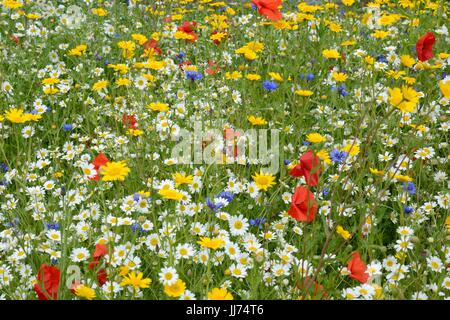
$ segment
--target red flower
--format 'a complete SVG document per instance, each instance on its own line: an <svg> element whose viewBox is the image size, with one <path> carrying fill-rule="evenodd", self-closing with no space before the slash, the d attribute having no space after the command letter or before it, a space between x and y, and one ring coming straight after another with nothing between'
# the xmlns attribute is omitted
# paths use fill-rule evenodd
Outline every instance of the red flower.
<svg viewBox="0 0 450 320"><path fill-rule="evenodd" d="M432 58L433 57L433 53L432 48L435 42L435 37L433 33L432 32L428 32L420 38L417 42L416 44L416 48L417 56L420 61L426 61Z"/></svg>
<svg viewBox="0 0 450 320"><path fill-rule="evenodd" d="M352 273L349 276L354 279L360 282L361 283L366 283L369 277L368 273L366 272L367 268L365 263L361 260L360 254L357 252L353 252L352 255L352 259L348 262L347 266L348 270Z"/></svg>
<svg viewBox="0 0 450 320"><path fill-rule="evenodd" d="M220 71L220 67L217 64L217 63L211 60L208 60L208 64L209 66L205 71L206 74L211 75L218 73Z"/></svg>
<svg viewBox="0 0 450 320"><path fill-rule="evenodd" d="M303 186L296 187L296 189L294 194L292 198L291 206L288 212L289 215L298 221L302 221L311 222L315 219L315 216L317 212L317 205L313 193Z"/></svg>
<svg viewBox="0 0 450 320"><path fill-rule="evenodd" d="M282 1L280 0L252 0L252 3L257 7L259 14L260 14L266 17L270 20L275 21L282 19L282 14L279 10L278 7L281 5Z"/></svg>
<svg viewBox="0 0 450 320"><path fill-rule="evenodd" d="M106 283L108 279L107 277L107 273L105 269L100 269L97 273L97 281L99 282L100 286L102 286Z"/></svg>
<svg viewBox="0 0 450 320"><path fill-rule="evenodd" d="M297 177L304 176L306 182L308 186L315 186L318 184L318 180L319 174L321 170L320 165L320 159L316 156L312 150L308 151L299 158L300 163L295 166L290 172L290 176Z"/></svg>
<svg viewBox="0 0 450 320"><path fill-rule="evenodd" d="M309 293L309 298L318 299L324 299L327 297L327 293L328 292L324 291L323 285L321 285L316 282L308 276L307 275L303 281L304 282L298 282L297 284L297 288L301 290L305 288L310 288L308 289Z"/></svg>
<svg viewBox="0 0 450 320"><path fill-rule="evenodd" d="M234 158L238 157L239 153L239 151L238 144L236 139L240 137L240 132L234 130L230 128L224 130L224 138L225 142L227 145L227 155L229 156L233 156ZM227 144L229 140L230 144Z"/></svg>
<svg viewBox="0 0 450 320"><path fill-rule="evenodd" d="M124 114L122 120L123 124L127 126L129 128L133 129L137 129L137 120L134 115L130 115Z"/></svg>
<svg viewBox="0 0 450 320"><path fill-rule="evenodd" d="M215 45L219 45L227 36L228 34L221 40L213 40L213 42ZM211 32L211 35L214 35L220 32L221 32L223 31L219 31L215 30Z"/></svg>
<svg viewBox="0 0 450 320"><path fill-rule="evenodd" d="M98 172L97 173L94 177L88 179L97 181L100 180L100 177L98 173L101 166L102 166L109 162L109 160L105 155L104 153L100 152L93 161L92 164L94 165L94 169Z"/></svg>
<svg viewBox="0 0 450 320"><path fill-rule="evenodd" d="M152 39L143 44L144 49L154 48L153 49L154 51L160 55L162 54L162 50L158 47L158 42L156 40Z"/></svg>
<svg viewBox="0 0 450 320"><path fill-rule="evenodd" d="M37 277L38 283L34 284L34 289L38 296L39 300L50 300L48 299L56 300L59 298L57 297L60 278L60 270L56 267L47 265L43 263L40 267L38 271ZM44 285L44 289L40 286L43 284Z"/></svg>
<svg viewBox="0 0 450 320"><path fill-rule="evenodd" d="M193 36L193 39L186 40L189 42L194 42L197 40L197 36L195 32L194 33L194 28L195 28L197 24L195 21L191 22L187 21L182 24L182 25L177 27L177 31L181 31L190 35Z"/></svg>
<svg viewBox="0 0 450 320"><path fill-rule="evenodd" d="M108 247L104 244L97 244L95 248L95 250L93 254L93 259L94 260L89 263L89 269L93 269L98 265L100 264L100 259L107 254L108 254ZM101 286L106 283L107 279L107 271L103 268L97 271L97 279L99 283Z"/></svg>

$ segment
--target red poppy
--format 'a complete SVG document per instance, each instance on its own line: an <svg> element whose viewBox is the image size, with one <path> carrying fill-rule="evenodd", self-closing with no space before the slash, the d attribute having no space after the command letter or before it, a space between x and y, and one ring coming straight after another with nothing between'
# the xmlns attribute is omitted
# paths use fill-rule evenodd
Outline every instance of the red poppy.
<svg viewBox="0 0 450 320"><path fill-rule="evenodd" d="M348 262L347 266L348 270L352 273L349 276L354 279L360 282L361 283L366 283L370 275L366 272L367 268L366 264L363 262L358 252L353 252L352 255L352 259Z"/></svg>
<svg viewBox="0 0 450 320"><path fill-rule="evenodd" d="M236 138L238 138L240 136L240 132L237 132L230 128L224 130L224 140L232 142L233 142L232 146L227 144L228 149L227 154L229 156L233 155L234 158L238 157L239 151ZM234 149L233 147L234 145Z"/></svg>
<svg viewBox="0 0 450 320"><path fill-rule="evenodd" d="M59 298L57 297L60 278L60 271L57 267L53 266L49 266L43 263L40 267L38 271L37 278L38 282L34 285L34 289L38 296L39 300L50 300L48 299L56 300ZM43 283L44 289L41 286Z"/></svg>
<svg viewBox="0 0 450 320"><path fill-rule="evenodd" d="M296 187L296 189L294 194L292 198L291 206L288 212L289 215L298 221L302 221L311 222L315 219L315 216L317 212L317 205L313 193L303 186Z"/></svg>
<svg viewBox="0 0 450 320"><path fill-rule="evenodd" d="M291 170L289 174L294 177L304 176L306 182L308 186L316 186L318 183L319 174L321 170L320 165L320 159L316 156L312 150L308 151L299 158L299 163Z"/></svg>
<svg viewBox="0 0 450 320"><path fill-rule="evenodd" d="M324 299L327 297L327 293L324 289L323 285L321 285L316 282L308 276L307 275L303 281L304 282L298 282L297 284L297 288L301 290L304 288L308 288L309 293L309 297L315 299Z"/></svg>
<svg viewBox="0 0 450 320"><path fill-rule="evenodd" d="M416 46L416 50L417 56L420 61L426 61L432 58L433 57L433 53L432 48L435 42L435 37L433 33L432 32L428 32L424 35L417 41Z"/></svg>
<svg viewBox="0 0 450 320"><path fill-rule="evenodd" d="M220 71L220 67L217 64L217 63L211 60L208 60L208 64L209 66L205 71L206 74L211 75L218 73Z"/></svg>
<svg viewBox="0 0 450 320"><path fill-rule="evenodd" d="M88 267L92 270L93 269L98 265L100 264L100 259L107 254L108 254L108 247L104 244L97 244L95 248L95 250L93 254L93 261L90 262ZM107 273L106 269L103 268L97 271L97 279L100 285L103 285L107 280Z"/></svg>
<svg viewBox="0 0 450 320"><path fill-rule="evenodd" d="M252 0L252 3L257 7L259 14L260 14L266 17L270 20L275 21L282 19L282 14L279 9L278 9L282 2L282 0Z"/></svg>
<svg viewBox="0 0 450 320"><path fill-rule="evenodd" d="M195 32L194 33L194 28L196 27L197 23L194 21L191 22L187 21L182 24L182 25L177 27L177 31L181 31L190 35L193 36L193 39L186 40L189 42L194 42L197 40L197 36Z"/></svg>
<svg viewBox="0 0 450 320"><path fill-rule="evenodd" d="M153 49L156 53L160 55L162 54L162 50L158 47L158 41L151 39L143 44L144 49L146 49L153 48Z"/></svg>
<svg viewBox="0 0 450 320"><path fill-rule="evenodd" d="M101 166L102 166L109 162L109 160L105 155L104 153L100 152L93 161L92 164L94 165L94 169L98 172L97 173L94 177L88 179L97 181L100 180L100 177L98 173Z"/></svg>
<svg viewBox="0 0 450 320"><path fill-rule="evenodd" d="M123 124L127 126L129 128L133 129L137 129L137 120L134 115L130 115L124 114L122 120Z"/></svg>

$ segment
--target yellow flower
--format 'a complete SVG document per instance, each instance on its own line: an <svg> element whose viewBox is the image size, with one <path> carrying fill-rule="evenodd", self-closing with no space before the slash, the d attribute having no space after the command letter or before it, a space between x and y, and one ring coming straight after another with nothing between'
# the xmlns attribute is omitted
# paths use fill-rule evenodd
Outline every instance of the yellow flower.
<svg viewBox="0 0 450 320"><path fill-rule="evenodd" d="M25 113L22 109L12 108L5 112L4 117L8 120L13 123L24 123L30 121L35 121L39 120L42 116L40 115L36 115Z"/></svg>
<svg viewBox="0 0 450 320"><path fill-rule="evenodd" d="M225 245L225 241L223 239L219 238L213 238L205 237L201 237L199 242L198 240L197 243L203 247L209 248L215 250L220 248L224 246Z"/></svg>
<svg viewBox="0 0 450 320"><path fill-rule="evenodd" d="M228 292L226 288L214 288L209 292L208 293L208 299L211 300L233 300L233 298L232 294Z"/></svg>
<svg viewBox="0 0 450 320"><path fill-rule="evenodd" d="M41 81L43 82L40 82L44 85L52 85L56 84L60 82L60 79L56 78L47 78Z"/></svg>
<svg viewBox="0 0 450 320"><path fill-rule="evenodd" d="M156 103L151 103L145 107L154 111L156 111L163 112L169 110L169 108L168 104L159 102L154 102Z"/></svg>
<svg viewBox="0 0 450 320"><path fill-rule="evenodd" d="M355 143L356 144L350 143L341 148L341 151L345 151L346 152L350 155L353 156L357 155L360 151L360 147Z"/></svg>
<svg viewBox="0 0 450 320"><path fill-rule="evenodd" d="M410 177L406 175L396 174L394 175L393 173L389 173L390 177L391 177L396 180L402 182L410 182L414 180Z"/></svg>
<svg viewBox="0 0 450 320"><path fill-rule="evenodd" d="M79 56L83 55L86 51L87 49L87 45L86 45L82 44L84 45L79 45L74 48L69 50L68 55L71 56Z"/></svg>
<svg viewBox="0 0 450 320"><path fill-rule="evenodd" d="M129 174L130 170L127 166L126 161L122 160L123 161L113 162L111 161L106 163L106 165L102 166L100 170L100 172L102 176L102 180L105 181L115 181L117 180L124 181L126 176Z"/></svg>
<svg viewBox="0 0 450 320"><path fill-rule="evenodd" d="M190 34L186 33L182 31L176 31L174 34L174 38L178 40L190 40L194 39L194 36Z"/></svg>
<svg viewBox="0 0 450 320"><path fill-rule="evenodd" d="M314 92L309 90L296 90L294 93L297 95L305 97L308 97L314 94Z"/></svg>
<svg viewBox="0 0 450 320"><path fill-rule="evenodd" d="M93 85L92 89L95 91L99 91L105 88L108 84L108 80L101 80L97 82Z"/></svg>
<svg viewBox="0 0 450 320"><path fill-rule="evenodd" d="M283 78L279 73L273 72L269 72L268 75L274 80L278 82L283 82Z"/></svg>
<svg viewBox="0 0 450 320"><path fill-rule="evenodd" d="M133 40L137 41L140 44L138 45L142 45L145 44L148 40L148 39L145 35L139 34L132 34L131 36Z"/></svg>
<svg viewBox="0 0 450 320"><path fill-rule="evenodd" d="M96 298L96 294L94 290L91 288L82 284L80 285L78 285L75 289L75 295L81 298L83 298L89 300Z"/></svg>
<svg viewBox="0 0 450 320"><path fill-rule="evenodd" d="M127 86L131 84L131 81L129 79L125 78L120 78L116 80L115 83L118 86Z"/></svg>
<svg viewBox="0 0 450 320"><path fill-rule="evenodd" d="M192 184L193 182L193 177L192 175L188 175L187 177L186 173L176 173L172 175L175 182L175 187L178 187L179 185L186 184Z"/></svg>
<svg viewBox="0 0 450 320"><path fill-rule="evenodd" d="M313 143L320 143L326 141L326 138L320 134L318 133L311 133L307 135L306 138L307 141Z"/></svg>
<svg viewBox="0 0 450 320"><path fill-rule="evenodd" d="M143 278L143 273L141 272L137 273L133 271L126 276L124 278L120 284L121 286L125 286L129 285L133 287L134 289L143 288L148 288L152 282L153 281L149 278Z"/></svg>
<svg viewBox="0 0 450 320"><path fill-rule="evenodd" d="M321 160L327 164L331 164L331 160L328 152L324 149L323 149L316 153L316 154Z"/></svg>
<svg viewBox="0 0 450 320"><path fill-rule="evenodd" d="M354 4L355 2L355 0L342 0L342 3L346 6L350 6Z"/></svg>
<svg viewBox="0 0 450 320"><path fill-rule="evenodd" d="M442 80L438 82L439 86L439 87L443 95L446 99L450 99L450 80Z"/></svg>
<svg viewBox="0 0 450 320"><path fill-rule="evenodd" d="M336 228L336 233L346 240L350 239L351 235L350 232L349 232L342 227L343 226L338 225Z"/></svg>
<svg viewBox="0 0 450 320"><path fill-rule="evenodd" d="M261 76L257 74L248 74L247 73L246 78L251 81L256 81L261 79Z"/></svg>
<svg viewBox="0 0 450 320"><path fill-rule="evenodd" d="M322 51L322 54L325 58L330 59L338 59L342 56L340 54L337 50L331 49L326 49Z"/></svg>
<svg viewBox="0 0 450 320"><path fill-rule="evenodd" d="M164 287L164 291L168 296L173 297L175 298L180 296L185 292L186 288L186 284L180 279L178 279L174 284L170 285L165 285Z"/></svg>
<svg viewBox="0 0 450 320"><path fill-rule="evenodd" d="M375 63L375 58L371 56L366 56L364 59L367 64L372 65Z"/></svg>
<svg viewBox="0 0 450 320"><path fill-rule="evenodd" d="M260 117L256 117L252 115L248 117L248 121L253 125L266 125L267 123L267 122L264 118Z"/></svg>
<svg viewBox="0 0 450 320"><path fill-rule="evenodd" d="M93 8L92 11L93 14L99 16L101 16L102 17L107 15L108 13L108 11L106 9L102 8Z"/></svg>
<svg viewBox="0 0 450 320"><path fill-rule="evenodd" d="M108 68L112 68L113 69L121 74L125 74L129 71L129 67L127 65L123 64L108 64Z"/></svg>
<svg viewBox="0 0 450 320"><path fill-rule="evenodd" d="M219 41L219 42L223 40L227 35L227 33L225 32L218 32L210 36L210 40L215 41Z"/></svg>
<svg viewBox="0 0 450 320"><path fill-rule="evenodd" d="M379 170L375 168L369 168L369 170L372 174L379 175L384 175L385 172L383 170Z"/></svg>
<svg viewBox="0 0 450 320"><path fill-rule="evenodd" d="M266 174L261 172L259 173L257 173L254 175L252 177L258 189L259 190L263 189L262 190L266 191L274 185L276 184L274 176L270 174Z"/></svg>
<svg viewBox="0 0 450 320"><path fill-rule="evenodd" d="M377 30L371 34L371 36L378 39L382 39L388 36L390 33L386 31L381 30Z"/></svg>
<svg viewBox="0 0 450 320"><path fill-rule="evenodd" d="M415 63L415 59L409 55L401 55L400 58L401 63L406 67L408 67L408 68L414 65Z"/></svg>
<svg viewBox="0 0 450 320"><path fill-rule="evenodd" d="M228 80L236 80L240 78L242 78L242 73L238 71L232 71L234 72L229 73L231 72L226 72L225 77Z"/></svg>
<svg viewBox="0 0 450 320"><path fill-rule="evenodd" d="M180 192L174 189L161 189L157 192L165 199L168 199L173 200L180 201L183 199L184 195Z"/></svg>
<svg viewBox="0 0 450 320"><path fill-rule="evenodd" d="M338 72L333 72L332 76L335 81L338 82L344 82L346 81L348 77L349 76L344 73Z"/></svg>

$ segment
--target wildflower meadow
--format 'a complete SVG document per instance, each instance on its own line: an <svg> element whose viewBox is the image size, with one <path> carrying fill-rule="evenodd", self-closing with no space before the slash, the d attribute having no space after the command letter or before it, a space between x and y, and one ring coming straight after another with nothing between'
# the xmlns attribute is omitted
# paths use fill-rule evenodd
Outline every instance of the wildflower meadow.
<svg viewBox="0 0 450 320"><path fill-rule="evenodd" d="M0 299L13 300L345 300L450 299L449 133L450 121L450 1L444 0L301 1L279 0L139 0L0 0Z"/></svg>

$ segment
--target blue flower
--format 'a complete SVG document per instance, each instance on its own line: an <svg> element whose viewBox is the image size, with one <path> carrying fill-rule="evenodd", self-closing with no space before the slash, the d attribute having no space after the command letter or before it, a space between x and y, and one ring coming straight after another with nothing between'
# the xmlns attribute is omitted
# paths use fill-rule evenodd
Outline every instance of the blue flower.
<svg viewBox="0 0 450 320"><path fill-rule="evenodd" d="M416 194L416 188L414 184L415 183L409 182L405 183L403 183L403 189L412 195Z"/></svg>
<svg viewBox="0 0 450 320"><path fill-rule="evenodd" d="M73 125L71 124L63 124L63 130L68 131L72 130L73 129Z"/></svg>
<svg viewBox="0 0 450 320"><path fill-rule="evenodd" d="M5 163L0 163L0 167L5 173L9 171L10 170L9 166Z"/></svg>
<svg viewBox="0 0 450 320"><path fill-rule="evenodd" d="M347 152L334 149L334 150L330 152L330 157L332 161L336 163L340 163L344 161L347 158L348 154Z"/></svg>
<svg viewBox="0 0 450 320"><path fill-rule="evenodd" d="M257 218L255 219L250 219L249 221L250 225L255 226L259 226L259 227L261 230L263 226L266 221L266 218Z"/></svg>
<svg viewBox="0 0 450 320"><path fill-rule="evenodd" d="M229 202L231 202L234 198L234 194L232 192L224 191L225 192L220 192L217 196L217 198L221 198L225 199Z"/></svg>
<svg viewBox="0 0 450 320"><path fill-rule="evenodd" d="M136 223L132 225L131 228L133 232L136 232L139 228L140 230L140 226L139 223Z"/></svg>
<svg viewBox="0 0 450 320"><path fill-rule="evenodd" d="M140 199L140 194L138 193L134 193L133 198L135 202L138 202Z"/></svg>
<svg viewBox="0 0 450 320"><path fill-rule="evenodd" d="M273 91L277 89L278 88L278 84L276 82L267 80L263 82L263 88L267 91Z"/></svg>
<svg viewBox="0 0 450 320"><path fill-rule="evenodd" d="M328 196L329 194L329 189L325 188L322 190L323 197L324 196Z"/></svg>
<svg viewBox="0 0 450 320"><path fill-rule="evenodd" d="M314 79L314 74L310 73L309 73L306 78L308 82L309 81L310 81Z"/></svg>
<svg viewBox="0 0 450 320"><path fill-rule="evenodd" d="M46 225L47 229L52 230L57 230L59 229L59 225L60 224L56 223L50 222L52 223L47 223Z"/></svg>
<svg viewBox="0 0 450 320"><path fill-rule="evenodd" d="M306 141L302 141L302 144L305 146L307 146L311 145L311 142L304 140Z"/></svg>
<svg viewBox="0 0 450 320"><path fill-rule="evenodd" d="M284 161L284 165L286 165L286 166L290 164L291 162L291 160L285 159Z"/></svg>
<svg viewBox="0 0 450 320"><path fill-rule="evenodd" d="M186 74L186 78L193 80L191 81L199 80L203 78L203 75L201 73L194 71L187 71Z"/></svg>
<svg viewBox="0 0 450 320"><path fill-rule="evenodd" d="M409 214L413 212L414 210L413 208L409 206L405 206L404 208L404 212L407 214Z"/></svg>

